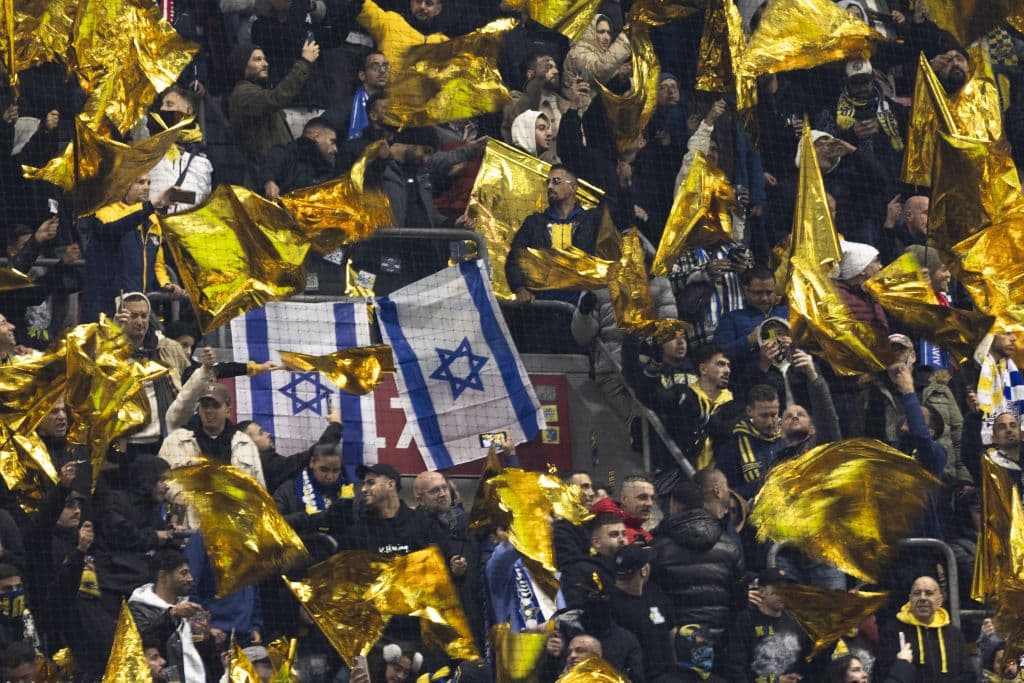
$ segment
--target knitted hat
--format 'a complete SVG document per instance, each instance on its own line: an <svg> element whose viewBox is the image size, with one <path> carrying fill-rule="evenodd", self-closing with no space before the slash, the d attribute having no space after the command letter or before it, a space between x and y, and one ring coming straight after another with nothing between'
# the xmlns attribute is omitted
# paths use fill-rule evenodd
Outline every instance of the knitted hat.
<svg viewBox="0 0 1024 683"><path fill-rule="evenodd" d="M938 251L936 248L923 245L910 245L904 249L904 253L911 253L921 266L933 272L939 268L942 262Z"/></svg>
<svg viewBox="0 0 1024 683"><path fill-rule="evenodd" d="M840 240L840 246L842 253L839 276L839 280L849 280L859 276L872 261L880 254L875 247L863 243Z"/></svg>

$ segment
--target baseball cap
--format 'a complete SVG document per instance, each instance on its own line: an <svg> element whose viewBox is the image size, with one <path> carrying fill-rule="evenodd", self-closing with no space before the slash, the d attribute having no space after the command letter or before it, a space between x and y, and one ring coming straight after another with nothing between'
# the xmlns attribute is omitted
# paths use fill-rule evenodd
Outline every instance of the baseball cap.
<svg viewBox="0 0 1024 683"><path fill-rule="evenodd" d="M860 76L871 76L873 73L873 67L870 61L866 60L851 60L846 63L845 72L848 79Z"/></svg>
<svg viewBox="0 0 1024 683"><path fill-rule="evenodd" d="M396 482L396 490L400 490L401 484L401 476L393 466L383 463L377 463L372 465L361 465L357 467L356 472L357 476L361 479L365 479L368 474L372 473L388 477Z"/></svg>
<svg viewBox="0 0 1024 683"><path fill-rule="evenodd" d="M785 570L777 567L772 567L764 570L758 575L758 582L760 586L766 586L784 583L797 583Z"/></svg>
<svg viewBox="0 0 1024 683"><path fill-rule="evenodd" d="M648 547L633 543L623 546L617 551L614 561L614 569L616 578L627 578L631 576L652 560L653 556L653 552Z"/></svg>
<svg viewBox="0 0 1024 683"><path fill-rule="evenodd" d="M212 383L205 388L199 398L199 400L206 399L212 399L216 401L221 405L227 405L231 403L230 392L225 386L219 383Z"/></svg>

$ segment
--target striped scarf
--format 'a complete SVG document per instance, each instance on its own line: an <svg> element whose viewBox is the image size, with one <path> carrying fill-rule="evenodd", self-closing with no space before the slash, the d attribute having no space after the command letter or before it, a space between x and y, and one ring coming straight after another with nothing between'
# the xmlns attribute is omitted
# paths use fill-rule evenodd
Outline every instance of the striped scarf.
<svg viewBox="0 0 1024 683"><path fill-rule="evenodd" d="M991 442L992 428L995 418L1005 412L1010 412L1019 418L1021 413L1021 403L1024 399L1024 379L1012 359L995 360L989 353L982 364L976 393L983 419L982 430L983 443L987 444Z"/></svg>
<svg viewBox="0 0 1024 683"><path fill-rule="evenodd" d="M888 137L893 150L901 152L904 148L904 143L895 114L886 98L877 92L874 97L876 104L875 116L881 129ZM856 109L870 105L871 100L860 101L855 99L844 89L841 93L837 104L836 119L840 130L849 130L857 122L856 115Z"/></svg>

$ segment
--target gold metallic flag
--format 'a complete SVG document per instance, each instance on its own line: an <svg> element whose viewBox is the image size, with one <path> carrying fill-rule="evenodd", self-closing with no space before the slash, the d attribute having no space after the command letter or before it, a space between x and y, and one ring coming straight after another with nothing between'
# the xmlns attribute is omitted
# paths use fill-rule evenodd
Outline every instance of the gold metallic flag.
<svg viewBox="0 0 1024 683"><path fill-rule="evenodd" d="M767 7L757 28L753 33L738 65L734 65L737 73L755 77L763 74L814 68L821 65L842 60L868 57L872 50L872 41L882 42L885 38L859 19L853 17L829 0L773 0Z"/></svg>
<svg viewBox="0 0 1024 683"><path fill-rule="evenodd" d="M281 573L295 564L308 558L308 554L301 540L281 515L269 494L255 479L232 466L206 462L171 470L166 477L178 485L197 514L200 529L216 577L218 598L227 595L249 585Z"/></svg>
<svg viewBox="0 0 1024 683"><path fill-rule="evenodd" d="M545 181L551 165L525 152L493 139L489 138L470 197L467 209L474 230L482 235L486 241L492 285L497 299L511 300L514 296L509 289L505 273L505 263L513 237L530 214L546 210L547 204ZM577 199L584 210L594 208L601 200L604 192L580 179L577 185Z"/></svg>
<svg viewBox="0 0 1024 683"><path fill-rule="evenodd" d="M343 391L357 395L365 395L374 389L381 381L383 372L395 372L392 348L388 344L344 349L331 354L316 356L301 353L280 351L281 362L297 371L310 372L314 371L322 373Z"/></svg>
<svg viewBox="0 0 1024 683"><path fill-rule="evenodd" d="M606 288L616 268L616 262L600 259L572 246L566 249L548 249L528 248L520 250L518 254L518 264L525 278L526 286L535 291L558 289L578 291Z"/></svg>
<svg viewBox="0 0 1024 683"><path fill-rule="evenodd" d="M793 257L798 257L827 276L832 276L837 269L842 256L820 169L811 136L811 126L805 121L800 148L800 162L798 189L791 233L788 245L775 271L776 285L781 290L789 289L791 262Z"/></svg>
<svg viewBox="0 0 1024 683"><path fill-rule="evenodd" d="M880 329L852 318L846 305L840 297L834 282L817 267L796 256L791 261L789 288L790 324L794 345L822 357L838 375L855 375L883 371L894 359L886 334Z"/></svg>
<svg viewBox="0 0 1024 683"><path fill-rule="evenodd" d="M496 498L491 493L491 486L488 482L503 471L503 466L499 455L495 447L491 445L485 462L470 510L469 529L480 530L492 526L507 528L511 521L509 513L501 509Z"/></svg>
<svg viewBox="0 0 1024 683"><path fill-rule="evenodd" d="M4 65L15 102L20 99L20 93L18 73L21 69L16 57L15 40L15 17L14 0L0 0L0 12L3 16L3 43Z"/></svg>
<svg viewBox="0 0 1024 683"><path fill-rule="evenodd" d="M708 4L708 0L636 0L631 6L629 14L629 23L642 23L652 26L660 26L691 15L700 10L705 9Z"/></svg>
<svg viewBox="0 0 1024 683"><path fill-rule="evenodd" d="M1010 544L1014 499L1019 498L1017 490L1007 470L999 466L988 455L981 458L982 524L978 537L971 588L971 597L981 603L994 604L1004 579L1009 578L1012 558Z"/></svg>
<svg viewBox="0 0 1024 683"><path fill-rule="evenodd" d="M643 133L655 110L659 79L660 66L651 41L648 27L642 24L637 24L625 29L630 45L632 70L630 91L623 95L618 95L610 91L602 83L596 82L605 108L610 133L620 152L636 142Z"/></svg>
<svg viewBox="0 0 1024 683"><path fill-rule="evenodd" d="M955 245L951 250L961 259L955 270L955 274L968 291L977 309L996 318L995 328L1009 332L1024 333L1024 262L1019 256L1020 245L1024 243L1024 219L1017 217L992 226Z"/></svg>
<svg viewBox="0 0 1024 683"><path fill-rule="evenodd" d="M601 0L513 0L513 4L517 5L517 9L524 9L533 20L566 36L570 42L575 42L590 25L601 4Z"/></svg>
<svg viewBox="0 0 1024 683"><path fill-rule="evenodd" d="M643 248L637 229L633 228L621 237L620 257L616 276L610 280L608 286L617 326L626 333L642 337L652 337L659 343L673 338L676 334L685 332L691 325L677 319L657 319L655 309L651 295L648 275L645 264Z"/></svg>
<svg viewBox="0 0 1024 683"><path fill-rule="evenodd" d="M46 446L34 430L23 425L19 430L9 426L5 421L0 421L0 476L7 487L14 495L20 507L29 515L35 515L44 499L58 481L57 474Z"/></svg>
<svg viewBox="0 0 1024 683"><path fill-rule="evenodd" d="M384 118L386 123L399 128L429 126L499 111L511 101L511 96L503 81L497 65L506 32L516 27L518 20L502 17L468 34L440 43L416 45L409 49L393 74L388 88L389 96Z"/></svg>
<svg viewBox="0 0 1024 683"><path fill-rule="evenodd" d="M738 206L731 183L722 171L710 165L703 153L697 152L687 177L677 190L651 269L652 276L666 276L684 251L702 246L708 246L720 241L732 239L732 213Z"/></svg>
<svg viewBox="0 0 1024 683"><path fill-rule="evenodd" d="M537 663L544 653L548 636L547 631L513 633L508 622L494 625L491 630L491 641L493 645L495 660L495 683L536 683L538 679Z"/></svg>
<svg viewBox="0 0 1024 683"><path fill-rule="evenodd" d="M704 26L699 49L695 89L705 92L734 95L737 110L748 110L756 104L756 79L748 74L740 74L735 69L746 47L746 34L743 28L742 16L733 0L711 0L710 7L705 16Z"/></svg>
<svg viewBox="0 0 1024 683"><path fill-rule="evenodd" d="M298 677L293 668L297 650L297 638L287 639L283 637L279 637L266 645L274 672L270 683L298 683Z"/></svg>
<svg viewBox="0 0 1024 683"><path fill-rule="evenodd" d="M350 667L356 655L365 656L380 636L392 616L411 616L420 618L421 633L425 644L439 646L452 659L479 659L467 621L452 583L444 557L435 545L403 556L388 557L360 550L343 551L310 568L305 579L287 583L304 609Z"/></svg>
<svg viewBox="0 0 1024 683"><path fill-rule="evenodd" d="M236 642L232 642L230 651L228 669L228 679L229 683L261 683L261 679L253 664L245 654L240 646Z"/></svg>
<svg viewBox="0 0 1024 683"><path fill-rule="evenodd" d="M159 221L204 334L237 316L273 300L282 299L302 291L306 284L305 260L309 245L300 228L285 210L244 187L219 185L205 203L191 211L159 217Z"/></svg>
<svg viewBox="0 0 1024 683"><path fill-rule="evenodd" d="M923 4L927 17L942 29L950 33L960 45L967 46L1007 19L1010 13L1020 13L1024 8L1024 4L1019 0L917 0L918 4Z"/></svg>
<svg viewBox="0 0 1024 683"><path fill-rule="evenodd" d="M1024 650L1024 625L1021 620L1024 615L1024 509L1017 488L1013 487L1010 492L1011 520L1006 542L1009 552L1003 561L1006 566L1002 575L996 598L998 609L994 617L997 632L1005 637L1007 648L1005 661L1017 661ZM989 533L987 526L983 531L982 535Z"/></svg>
<svg viewBox="0 0 1024 683"><path fill-rule="evenodd" d="M20 71L48 62L64 61L67 53L78 0L3 0L0 4L4 17L4 30L0 32L0 51L9 79ZM10 49L10 38L13 34L14 40L14 50Z"/></svg>
<svg viewBox="0 0 1024 683"><path fill-rule="evenodd" d="M599 656L593 655L578 663L558 677L556 683L628 683L629 679L623 676Z"/></svg>
<svg viewBox="0 0 1024 683"><path fill-rule="evenodd" d="M377 141L368 145L348 175L319 185L295 190L280 196L281 202L309 238L313 239L313 247L322 254L327 254L342 246L356 243L368 238L380 227L392 226L395 222L387 195L379 190L365 191L363 184L365 167L369 160L376 157L384 143Z"/></svg>
<svg viewBox="0 0 1024 683"><path fill-rule="evenodd" d="M0 292L37 286L30 277L13 268L0 268Z"/></svg>
<svg viewBox="0 0 1024 683"><path fill-rule="evenodd" d="M141 635L126 602L122 604L114 638L113 645L107 663L106 669L101 683L152 683L152 678L149 666L145 656Z"/></svg>
<svg viewBox="0 0 1024 683"><path fill-rule="evenodd" d="M786 610L808 635L815 646L806 659L810 661L820 652L829 647L847 633L858 628L861 622L876 612L886 601L888 593L834 590L811 585L781 584L774 587L781 595Z"/></svg>
<svg viewBox="0 0 1024 683"><path fill-rule="evenodd" d="M10 364L0 367L0 408L9 427L27 433L34 431L56 403L65 394L67 383L66 360L66 344L60 339L44 354L33 357L17 357Z"/></svg>
<svg viewBox="0 0 1024 683"><path fill-rule="evenodd" d="M928 339L948 351L957 363L966 363L972 358L975 350L994 322L994 318L983 313L944 306L940 304L930 283L925 277L913 254L905 253L864 283L863 287L885 309L886 313L915 335Z"/></svg>
<svg viewBox="0 0 1024 683"><path fill-rule="evenodd" d="M907 142L902 171L902 181L908 184L929 187L932 183L932 170L937 132L963 136L979 142L1000 143L996 149L1005 151L999 91L985 50L972 48L969 52L972 64L970 78L963 88L950 100L923 52L919 57L912 107L908 125Z"/></svg>
<svg viewBox="0 0 1024 683"><path fill-rule="evenodd" d="M773 466L754 502L750 520L758 530L758 540L790 541L800 550L864 581L875 582L880 571L896 551L898 545L929 506L943 484L912 458L876 440L857 438L822 445L792 459L783 461Z"/></svg>
<svg viewBox="0 0 1024 683"><path fill-rule="evenodd" d="M148 423L150 419L150 404L143 383L167 373L168 367L154 361L142 363L132 360L132 347L118 325L102 315L99 322L75 326L65 337L67 348L67 404L70 425L67 442L89 447L95 485L111 444L118 438Z"/></svg>

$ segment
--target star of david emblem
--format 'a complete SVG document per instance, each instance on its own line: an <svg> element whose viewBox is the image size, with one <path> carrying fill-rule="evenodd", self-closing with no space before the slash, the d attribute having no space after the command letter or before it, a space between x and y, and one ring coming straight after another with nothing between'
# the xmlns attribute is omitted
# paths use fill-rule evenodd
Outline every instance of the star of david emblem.
<svg viewBox="0 0 1024 683"><path fill-rule="evenodd" d="M332 390L322 382L320 373L316 372L303 373L291 372L291 381L278 390L292 401L292 415L297 415L307 410L311 411L319 415L323 415L323 402L331 395ZM312 397L308 397L312 389Z"/></svg>
<svg viewBox="0 0 1024 683"><path fill-rule="evenodd" d="M451 388L453 401L458 399L461 394L467 389L484 391L480 371L488 361L487 357L474 354L468 338L464 338L454 351L435 347L441 365L431 374L430 378L448 382Z"/></svg>

